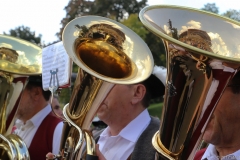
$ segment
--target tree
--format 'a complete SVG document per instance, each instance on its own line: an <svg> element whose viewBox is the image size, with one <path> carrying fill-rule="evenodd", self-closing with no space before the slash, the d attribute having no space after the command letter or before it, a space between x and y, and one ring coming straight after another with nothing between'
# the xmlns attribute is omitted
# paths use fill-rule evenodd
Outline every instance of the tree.
<svg viewBox="0 0 240 160"><path fill-rule="evenodd" d="M98 15L106 17L111 17L115 19L113 20L120 21L124 18L124 16L136 13L139 13L142 8L147 5L146 4L147 0L138 1L136 0L110 0L112 1L106 0L95 0L95 5L92 6L91 11L94 15Z"/></svg>
<svg viewBox="0 0 240 160"><path fill-rule="evenodd" d="M240 11L234 10L235 9L231 9L229 10L222 14L222 15L237 21L240 21Z"/></svg>
<svg viewBox="0 0 240 160"><path fill-rule="evenodd" d="M208 3L206 4L205 4L203 8L200 8L203 10L218 14L219 12L218 6L217 8L215 3Z"/></svg>
<svg viewBox="0 0 240 160"><path fill-rule="evenodd" d="M138 19L138 14L131 14L126 20L122 21L123 24L131 29L136 33L143 39L146 39L146 37L149 32Z"/></svg>
<svg viewBox="0 0 240 160"><path fill-rule="evenodd" d="M6 33L4 32L5 35L9 35L11 36L20 38L30 42L34 43L38 45L42 45L41 43L41 39L42 35L40 33L37 37L34 31L31 31L29 27L23 26L18 26L20 27L16 27L15 29L10 29L9 33Z"/></svg>
<svg viewBox="0 0 240 160"><path fill-rule="evenodd" d="M234 9L230 9L225 12L226 13L221 14L221 15L232 19L238 21L240 21L240 10L238 11ZM206 3L202 9L203 10L211 12L218 14L219 14L219 10L215 3L207 3L207 5Z"/></svg>
<svg viewBox="0 0 240 160"><path fill-rule="evenodd" d="M69 2L65 9L67 13L65 18L63 18L61 22L62 26L59 33L56 33L60 40L63 30L67 23L77 17L87 15L96 15L106 17L113 19L117 21L121 21L130 14L139 13L142 8L147 5L146 4L147 0L140 0L142 1L134 0L96 0L92 1L80 0L74 0Z"/></svg>

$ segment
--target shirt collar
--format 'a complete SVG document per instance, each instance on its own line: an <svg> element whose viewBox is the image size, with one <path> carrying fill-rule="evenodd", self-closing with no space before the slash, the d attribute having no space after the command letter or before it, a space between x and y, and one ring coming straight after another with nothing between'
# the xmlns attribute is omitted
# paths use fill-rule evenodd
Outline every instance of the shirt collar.
<svg viewBox="0 0 240 160"><path fill-rule="evenodd" d="M27 123L31 122L35 127L41 126L40 125L43 120L52 110L50 104L49 104L41 110L30 119L27 121L25 122ZM19 127L19 125L23 124L23 122L21 120L17 119L16 122L16 126Z"/></svg>
<svg viewBox="0 0 240 160"><path fill-rule="evenodd" d="M142 112L134 119L124 128L123 128L117 136L119 136L123 137L123 138L133 142L136 142L141 134L148 125L149 124L151 119L149 114L146 108L143 112ZM109 127L108 127L102 132L101 136L106 137L110 137L109 131Z"/></svg>
<svg viewBox="0 0 240 160"><path fill-rule="evenodd" d="M214 145L210 144L209 145L202 158L200 159L203 160L205 159L203 158L207 158L209 160L219 160L218 157L218 155ZM237 151L231 154L227 155L221 158L223 159L220 160L230 160L228 159L235 160L239 160L240 158L240 150Z"/></svg>
<svg viewBox="0 0 240 160"><path fill-rule="evenodd" d="M206 150L202 158L200 159L202 160L206 158L212 160L218 160L218 155L214 146L210 144L209 145Z"/></svg>

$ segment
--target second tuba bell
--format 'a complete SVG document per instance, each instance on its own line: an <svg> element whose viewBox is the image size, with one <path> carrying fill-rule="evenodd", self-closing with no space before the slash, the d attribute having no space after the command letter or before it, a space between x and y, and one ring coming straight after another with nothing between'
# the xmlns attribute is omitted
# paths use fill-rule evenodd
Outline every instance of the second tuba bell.
<svg viewBox="0 0 240 160"><path fill-rule="evenodd" d="M211 13L187 7L163 5L156 5L143 8L139 14L141 22L152 32L161 38L165 45L167 56L167 76L164 103L160 128L153 138L152 142L154 147L160 153L160 159L181 160L193 159L197 149L206 125L213 111L228 83L238 70L240 65L240 51L239 44L240 40L238 36L240 33L240 23L230 19Z"/></svg>

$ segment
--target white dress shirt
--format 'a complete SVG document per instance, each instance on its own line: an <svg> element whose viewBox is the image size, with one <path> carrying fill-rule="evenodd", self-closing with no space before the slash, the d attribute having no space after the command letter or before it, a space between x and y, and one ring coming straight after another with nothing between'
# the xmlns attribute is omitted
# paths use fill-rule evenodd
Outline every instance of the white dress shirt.
<svg viewBox="0 0 240 160"><path fill-rule="evenodd" d="M200 159L203 160L206 158L208 159L206 160L220 160L219 156L218 155L214 145L209 144L209 145L206 150L202 158ZM237 151L231 154L225 156L220 159L222 160L240 160L240 150Z"/></svg>
<svg viewBox="0 0 240 160"><path fill-rule="evenodd" d="M98 143L99 144L99 148L101 152L107 160L126 160L130 155L133 151L136 143L139 137L149 124L151 120L150 116L146 108L141 114L140 114L133 120L124 128L123 128L117 136L110 136L109 130L108 126L101 134Z"/></svg>
<svg viewBox="0 0 240 160"><path fill-rule="evenodd" d="M18 119L16 121L16 125L17 129L14 132L21 137L26 144L28 148L29 148L33 138L38 128L41 124L44 119L52 110L50 104L47 105L49 106L47 106L40 111L24 124L23 121L22 121ZM63 124L61 121L56 127L54 131L53 141L52 146L52 151L48 151L58 155L59 152L61 136L62 132Z"/></svg>

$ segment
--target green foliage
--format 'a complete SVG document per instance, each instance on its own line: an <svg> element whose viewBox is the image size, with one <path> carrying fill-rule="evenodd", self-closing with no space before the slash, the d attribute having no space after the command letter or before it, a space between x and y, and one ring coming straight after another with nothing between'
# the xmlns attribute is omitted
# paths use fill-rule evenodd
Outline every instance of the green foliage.
<svg viewBox="0 0 240 160"><path fill-rule="evenodd" d="M149 114L152 116L161 118L162 110L163 103L161 102L162 103L157 103L151 104L148 108Z"/></svg>
<svg viewBox="0 0 240 160"><path fill-rule="evenodd" d="M131 29L141 37L147 44L152 53L154 60L155 64L161 66L165 66L166 62L165 48L161 38L158 37L151 32L148 31L143 25L138 18L138 14L131 14L128 19L124 20L122 23Z"/></svg>
<svg viewBox="0 0 240 160"><path fill-rule="evenodd" d="M70 86L69 88L65 88L61 89L61 93L59 95L59 102L61 106L61 108L64 107L68 102L69 104L69 102L71 95L72 89Z"/></svg>
<svg viewBox="0 0 240 160"><path fill-rule="evenodd" d="M138 14L131 14L126 20L122 21L122 25L123 24L131 29L141 37L142 39L146 39L147 36L149 32L150 31L146 30L142 23L138 20Z"/></svg>
<svg viewBox="0 0 240 160"><path fill-rule="evenodd" d="M42 35L38 34L40 35L36 36L35 32L30 30L30 28L25 26L20 26L18 27L14 28L16 29L10 29L9 33L6 33L4 32L5 35L9 35L11 36L20 38L30 42L34 43L38 45L41 45L41 39Z"/></svg>
<svg viewBox="0 0 240 160"><path fill-rule="evenodd" d="M161 38L158 37L151 32L149 32L145 40L145 41L150 49L152 53L154 60L155 64L159 66L166 66L166 54L164 44Z"/></svg>
<svg viewBox="0 0 240 160"><path fill-rule="evenodd" d="M73 65L72 71L73 73L77 73L79 68L79 66L77 66L74 62Z"/></svg>
<svg viewBox="0 0 240 160"><path fill-rule="evenodd" d="M129 16L130 14L139 13L142 8L147 5L146 4L147 0L138 1L136 0L110 0L112 1L106 0L95 0L90 10L91 13L95 15L101 15L99 16L109 17L113 16L116 21L121 21L127 13Z"/></svg>
<svg viewBox="0 0 240 160"><path fill-rule="evenodd" d="M222 14L222 15L237 21L240 21L240 11L234 10L235 9L231 9L229 10Z"/></svg>
<svg viewBox="0 0 240 160"><path fill-rule="evenodd" d="M69 22L75 18L80 16L89 15L96 15L106 17L119 21L123 20L125 16L131 15L129 14L139 13L142 8L147 5L146 4L147 0L140 0L142 1L134 0L95 0L91 1L81 0L71 0L73 1L69 1L68 5L65 8L66 12L66 17L62 19L61 24L62 24L62 28L61 28L59 33L56 33L60 40L62 35L63 29L66 25Z"/></svg>
<svg viewBox="0 0 240 160"><path fill-rule="evenodd" d="M205 4L203 8L200 8L203 10L214 13L218 14L219 12L219 10L215 3L209 3Z"/></svg>
<svg viewBox="0 0 240 160"><path fill-rule="evenodd" d="M234 9L230 9L225 12L226 13L221 14L221 15L232 19L238 21L240 21L240 10L238 11ZM215 3L208 3L206 4L205 4L203 8L200 9L210 12L212 12L218 14L219 14L219 12L218 8Z"/></svg>

